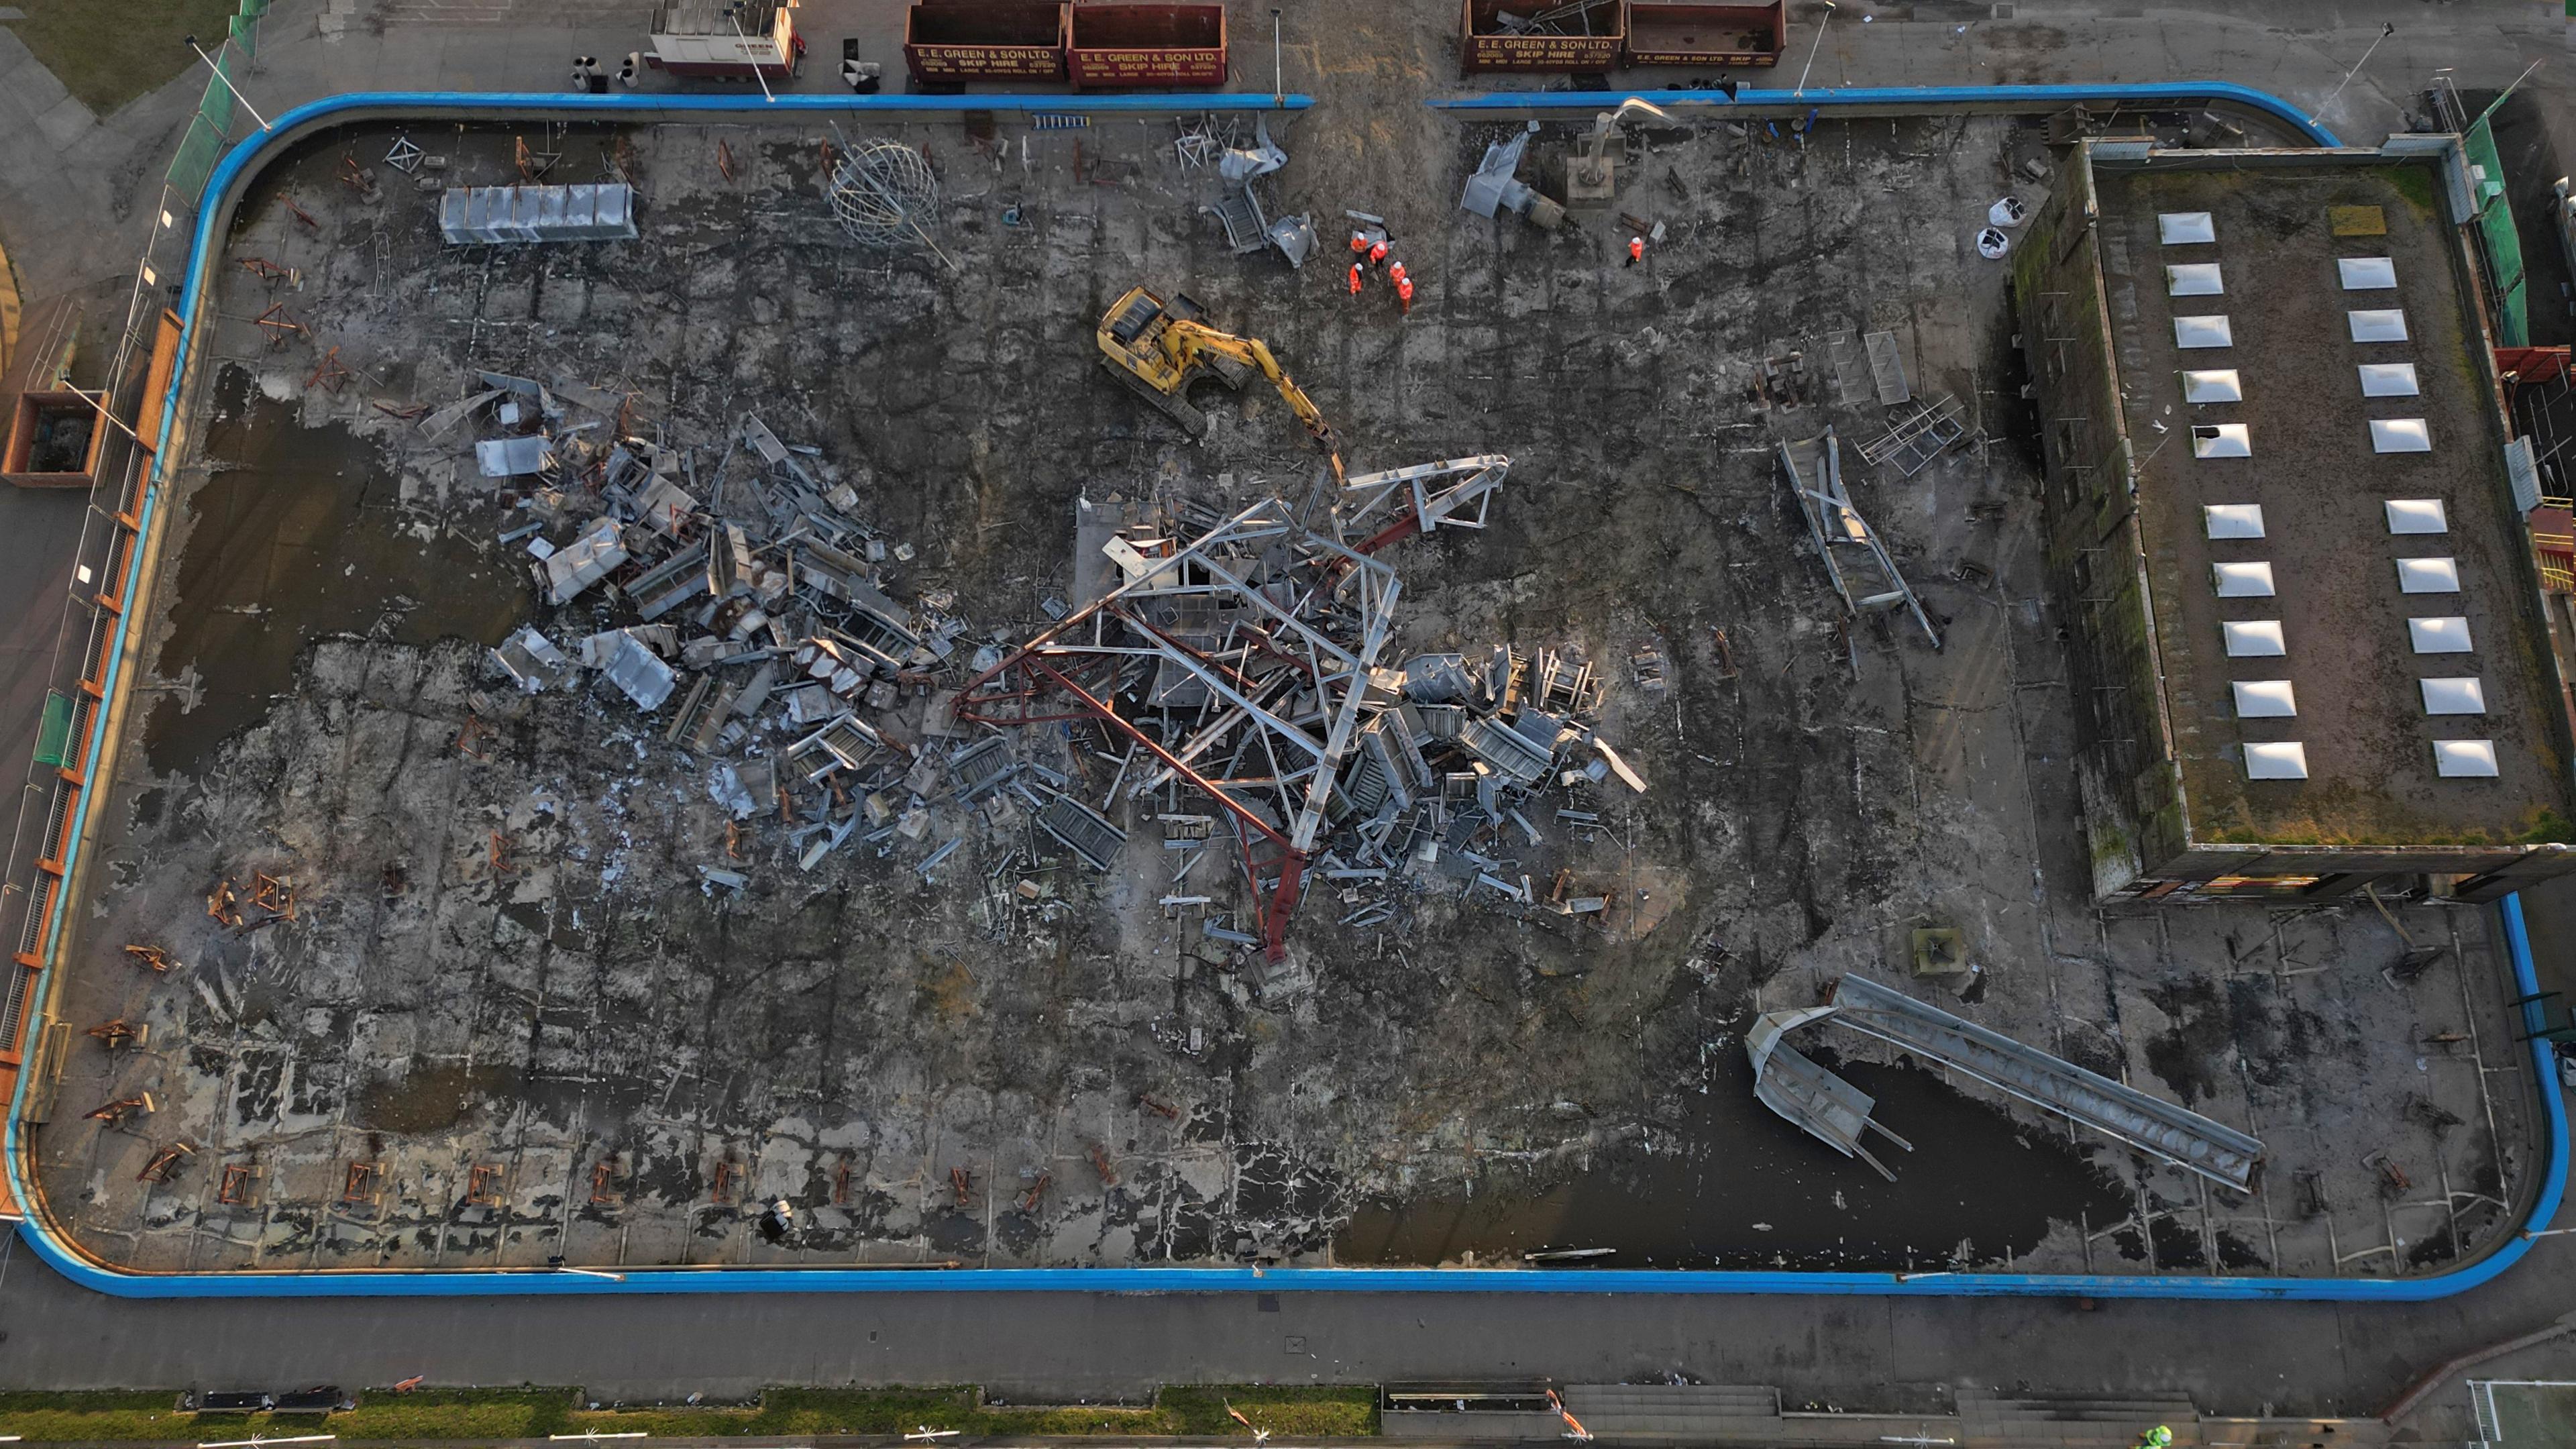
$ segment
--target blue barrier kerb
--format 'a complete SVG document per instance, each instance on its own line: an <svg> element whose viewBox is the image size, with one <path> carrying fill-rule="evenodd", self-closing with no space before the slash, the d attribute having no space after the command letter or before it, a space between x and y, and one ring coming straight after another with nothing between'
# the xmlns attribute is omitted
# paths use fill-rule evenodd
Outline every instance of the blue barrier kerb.
<svg viewBox="0 0 2576 1449"><path fill-rule="evenodd" d="M92 1291L127 1298L428 1297L559 1294L909 1291L1174 1293L1263 1291L1716 1294L1965 1297L2002 1296L2400 1303L2441 1299L2492 1281L2526 1255L2533 1240L2518 1233L2486 1256L2445 1273L2406 1279L1613 1269L1453 1270L1412 1268L1023 1268L897 1271L847 1268L623 1268L619 1278L544 1269L138 1273L101 1265L59 1238L22 1174L20 1119L31 1074L21 1073L0 1144L11 1190L28 1211L20 1233L49 1266ZM543 94L401 92L345 94L298 106L228 151L211 175L196 219L182 305L183 333L159 435L171 440L222 204L276 145L314 122L366 113L587 113L609 118L827 111L952 114L960 111L1156 113L1275 107L1258 95L877 97L780 96L775 103L734 96L601 97ZM2045 102L2231 99L2295 122L2297 113L2259 91L2213 83L2114 87L2047 86L1739 93L1738 104L1956 105L2019 98ZM2543 1178L2525 1227L2545 1227L2562 1203L2568 1168L2568 1123L2549 1043L2528 1042L2547 1124ZM1515 110L1643 96L1724 100L1715 92L1564 93L1531 92L1431 102L1447 111ZM2537 974L2518 897L2499 903L2505 942L2519 992L2537 994ZM165 460L157 455L137 534L149 539L164 486ZM86 778L97 779L108 722L103 710L85 755ZM120 630L103 681L113 700L125 659ZM68 885L56 893L46 936L54 942L69 907ZM143 572L139 553L124 585L129 616ZM74 820L65 845L67 883L83 824ZM2544 1025L2536 1003L2519 1010L2526 1032ZM1276 109L1304 110L1312 100L1290 95ZM2301 123L2319 145L2336 145L2330 134ZM49 953L37 1000L55 968Z"/></svg>
<svg viewBox="0 0 2576 1449"><path fill-rule="evenodd" d="M1855 108L1915 107L1930 109L1967 106L1991 110L2037 110L2089 102L2159 106L2228 102L2263 113L2290 126L2317 147L2340 148L2342 143L2331 133L2277 97L2261 91L2224 82L2173 82L2114 85L2000 85L1977 87L1910 87L1784 90L1741 88L1733 98L1709 88L1618 91L1504 91L1430 101L1433 108L1464 112L1607 109L1631 97L1667 107L1715 105L1771 109L1811 107L1823 112Z"/></svg>

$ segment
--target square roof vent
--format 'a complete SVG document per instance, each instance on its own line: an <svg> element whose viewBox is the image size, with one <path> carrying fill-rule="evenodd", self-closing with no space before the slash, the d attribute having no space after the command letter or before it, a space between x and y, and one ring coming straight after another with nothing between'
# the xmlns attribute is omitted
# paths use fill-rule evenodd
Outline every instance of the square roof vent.
<svg viewBox="0 0 2576 1449"><path fill-rule="evenodd" d="M2286 651L2282 626L2279 620L2226 621L2222 626L2225 640L2225 652L2230 657L2271 657L2284 656Z"/></svg>
<svg viewBox="0 0 2576 1449"><path fill-rule="evenodd" d="M2392 289L2397 286L2392 259L2387 257L2338 258L2339 277L2342 289L2349 291Z"/></svg>
<svg viewBox="0 0 2576 1449"><path fill-rule="evenodd" d="M2428 428L2423 418L2403 419L2373 419L2369 425L2374 451L2380 453L2407 453L2431 451Z"/></svg>
<svg viewBox="0 0 2576 1449"><path fill-rule="evenodd" d="M2194 212L2160 213L2158 218L2160 242L2164 245L2173 245L2215 242L2213 214L2203 211Z"/></svg>
<svg viewBox="0 0 2576 1449"><path fill-rule="evenodd" d="M2265 536L2264 519L2261 504L2247 504L2204 505L2205 532L2208 539L2259 539Z"/></svg>
<svg viewBox="0 0 2576 1449"><path fill-rule="evenodd" d="M2460 589L2455 559L2448 556L2404 558L2395 560L2402 592L2412 594L2457 593Z"/></svg>
<svg viewBox="0 0 2576 1449"><path fill-rule="evenodd" d="M2250 456L2250 439L2246 425L2241 423L2194 425L2191 429L2194 456L2198 458L2238 458Z"/></svg>
<svg viewBox="0 0 2576 1449"><path fill-rule="evenodd" d="M2249 779L2303 780L2309 777L2302 743L2295 741L2248 743L2244 746L2246 772Z"/></svg>
<svg viewBox="0 0 2576 1449"><path fill-rule="evenodd" d="M2167 266L2168 294L2172 296L2219 295L2225 290L2219 263L2192 263Z"/></svg>
<svg viewBox="0 0 2576 1449"><path fill-rule="evenodd" d="M2391 534L2440 534L2448 532L2445 506L2440 499L2391 499L2383 502L2388 530Z"/></svg>
<svg viewBox="0 0 2576 1449"><path fill-rule="evenodd" d="M2358 366L2362 395L2366 397L2408 397L2420 395L2420 388L2415 365L2410 363L2385 363L2381 364L2362 364Z"/></svg>
<svg viewBox="0 0 2576 1449"><path fill-rule="evenodd" d="M2477 676L2423 678L2419 682L2425 713L2429 715L2483 715L2485 711L2481 678Z"/></svg>
<svg viewBox="0 0 2576 1449"><path fill-rule="evenodd" d="M2188 370L2183 373L2185 398L2190 404L2240 402L2243 396L2239 374L2236 370Z"/></svg>
<svg viewBox="0 0 2576 1449"><path fill-rule="evenodd" d="M2177 349L2205 349L2232 346L2232 328L2228 314L2179 316L2173 320Z"/></svg>
<svg viewBox="0 0 2576 1449"><path fill-rule="evenodd" d="M2236 716L2240 718L2295 717L2297 713L2293 683L2288 680L2239 681L2232 684Z"/></svg>
<svg viewBox="0 0 2576 1449"><path fill-rule="evenodd" d="M2347 313L2351 340L2356 343L2401 342L2409 339L2403 309L2379 309L2375 310L2352 310Z"/></svg>
<svg viewBox="0 0 2576 1449"><path fill-rule="evenodd" d="M2223 562L2212 564L2214 584L2217 596L2223 598L2274 597L2275 588L2271 565L2267 562Z"/></svg>
<svg viewBox="0 0 2576 1449"><path fill-rule="evenodd" d="M2482 740L2435 740L2433 746L2438 775L2447 778L2492 778L2499 774L2493 742Z"/></svg>
<svg viewBox="0 0 2576 1449"><path fill-rule="evenodd" d="M2426 616L2410 618L2408 622L2413 651L2420 654L2445 654L2474 652L2468 620L2463 616Z"/></svg>

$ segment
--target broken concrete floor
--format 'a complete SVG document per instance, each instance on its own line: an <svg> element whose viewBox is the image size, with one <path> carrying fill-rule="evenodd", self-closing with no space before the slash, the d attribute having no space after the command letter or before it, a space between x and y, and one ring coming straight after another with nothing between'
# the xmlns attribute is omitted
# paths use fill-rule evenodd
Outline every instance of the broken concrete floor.
<svg viewBox="0 0 2576 1449"><path fill-rule="evenodd" d="M1615 208L1668 226L1636 268L1610 215L1552 234L1450 210L1493 130L1458 135L1442 195L1344 195L1293 159L1346 123L1318 114L1289 127L1272 198L1334 230L1344 206L1385 215L1421 293L1405 318L1380 279L1354 302L1336 262L1233 255L1207 216L1220 185L1142 121L1047 133L908 127L943 179L933 234L960 266L849 248L819 192L823 135L789 128L578 129L545 139L567 181L625 169L643 192L637 243L449 248L405 176L372 205L335 184L343 152L377 166L391 133L365 129L311 143L257 186L229 243L298 277L225 267L132 709L54 1017L150 1025L139 1046L76 1039L35 1149L51 1208L94 1253L145 1269L703 1263L1516 1262L1532 1251L1615 1247L1608 1266L2010 1265L2028 1271L2422 1272L2490 1242L2537 1157L2524 1058L2501 1039L2507 983L2486 913L2424 904L2097 913L2068 765L2074 723L2045 579L2001 273L1969 240L2038 140L2001 119L1823 122L1801 147L1721 125L1640 148ZM1073 591L1076 499L1223 510L1309 495L1319 470L1274 396L1197 394L1214 427L1195 445L1100 371L1092 327L1137 282L1192 292L1226 325L1268 340L1338 427L1355 470L1497 451L1515 458L1489 527L1395 545L1405 604L1389 652L1566 649L1608 680L1600 724L1649 784L1542 796L1604 822L1498 850L1543 890L1559 869L1613 908L1572 922L1440 875L1309 887L1282 978L1160 898L1203 893L1223 920L1247 908L1218 851L1177 882L1149 801L1110 801L1129 845L1098 873L1030 827L1025 804L965 807L930 778L920 836L844 844L812 867L774 809L736 819L724 780L800 739L776 705L703 754L666 739L681 695L646 714L603 678L521 695L486 652L531 623L561 648L638 620L606 587L543 605L519 527L564 545L602 505L477 472L488 416L432 440L407 413L467 397L477 369L603 390L622 414L568 413L685 453L698 504L776 539L752 491L785 485L732 438L755 411L884 553L868 573L927 632L954 620L953 656L860 714L902 743L952 747L932 692L962 685L976 648L1025 641ZM1983 1023L2255 1133L2270 1153L2253 1196L2226 1194L1822 1028L1807 1044L1915 1145L1886 1184L1754 1103L1740 1035L1760 1010L1815 1001L1844 970L1905 982L1913 929L1956 926L1979 974L1914 987ZM1883 433L1888 410L1837 375L1835 340L1895 337L1917 396L1954 395L1984 437L1905 480L1846 459L1855 497L1939 620L1944 648L1887 614L1847 629L1773 467L1774 440ZM1008 748L1100 805L1117 767L1096 731L1023 728ZM513 132L439 128L454 181L513 180ZM2400 987L2401 929L2449 953ZM157 1109L110 1128L81 1114L148 1090ZM206 901L291 882L291 913ZM255 318L276 303L310 331L275 350ZM848 808L819 784L789 799L803 825ZM136 1175L176 1141L195 1148L156 1183ZM129 941L166 950L166 975L122 954Z"/></svg>

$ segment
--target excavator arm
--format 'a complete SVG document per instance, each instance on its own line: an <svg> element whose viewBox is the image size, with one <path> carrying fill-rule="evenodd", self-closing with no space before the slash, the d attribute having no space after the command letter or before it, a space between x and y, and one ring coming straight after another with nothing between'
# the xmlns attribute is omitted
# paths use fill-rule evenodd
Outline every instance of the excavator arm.
<svg viewBox="0 0 2576 1449"><path fill-rule="evenodd" d="M1161 341L1171 361L1182 369L1207 356L1220 357L1252 368L1271 383L1329 460L1337 488L1346 480L1335 431L1306 392L1286 373L1263 341L1220 332L1196 322L1175 319L1165 329Z"/></svg>

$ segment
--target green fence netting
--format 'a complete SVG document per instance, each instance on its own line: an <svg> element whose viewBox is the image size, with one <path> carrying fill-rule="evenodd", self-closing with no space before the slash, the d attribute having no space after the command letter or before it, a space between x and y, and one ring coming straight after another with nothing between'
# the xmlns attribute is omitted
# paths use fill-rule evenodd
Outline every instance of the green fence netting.
<svg viewBox="0 0 2576 1449"><path fill-rule="evenodd" d="M2478 226L2497 299L2496 330L2500 346L2528 346L2526 278L2519 238L2507 196L2505 175L2486 114L2481 116L2463 136L2463 148L2470 168Z"/></svg>
<svg viewBox="0 0 2576 1449"><path fill-rule="evenodd" d="M176 196L191 206L197 202L226 144L226 134L200 114L193 119L167 174L167 183Z"/></svg>
<svg viewBox="0 0 2576 1449"><path fill-rule="evenodd" d="M259 20L256 16L244 14L232 17L230 21L230 33L232 41L245 58L255 58L256 54ZM245 6L253 1L245 0Z"/></svg>
<svg viewBox="0 0 2576 1449"><path fill-rule="evenodd" d="M229 47L217 52L212 61L218 77L208 83L198 113L213 125L217 131L229 135L235 104L234 95L229 82L230 67L235 53Z"/></svg>

